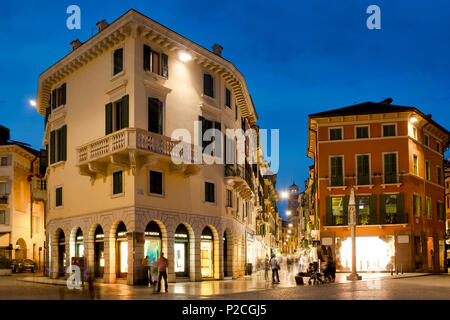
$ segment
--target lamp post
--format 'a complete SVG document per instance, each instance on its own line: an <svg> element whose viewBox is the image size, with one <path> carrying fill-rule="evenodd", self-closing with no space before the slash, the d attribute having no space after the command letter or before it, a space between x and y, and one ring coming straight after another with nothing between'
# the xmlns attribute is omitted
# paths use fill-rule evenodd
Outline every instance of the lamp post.
<svg viewBox="0 0 450 320"><path fill-rule="evenodd" d="M356 207L354 191L353 187L352 187L348 206L349 222L349 226L351 227L352 245L352 272L351 274L347 276L347 280L353 281L360 280L363 278L357 274L356 269Z"/></svg>

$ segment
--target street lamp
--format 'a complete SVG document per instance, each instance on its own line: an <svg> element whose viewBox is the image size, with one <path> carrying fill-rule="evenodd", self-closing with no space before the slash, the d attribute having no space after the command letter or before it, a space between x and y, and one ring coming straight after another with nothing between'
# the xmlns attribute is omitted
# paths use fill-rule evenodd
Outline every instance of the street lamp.
<svg viewBox="0 0 450 320"><path fill-rule="evenodd" d="M290 210L286 210L286 215L289 216L290 216L292 212Z"/></svg>
<svg viewBox="0 0 450 320"><path fill-rule="evenodd" d="M290 194L286 191L281 191L280 195L281 193L281 198L284 199L288 199L289 195Z"/></svg>
<svg viewBox="0 0 450 320"><path fill-rule="evenodd" d="M354 191L353 187L352 187L348 206L349 222L349 226L351 227L352 247L352 272L351 274L347 276L347 280L353 281L360 280L363 278L357 274L356 269L356 207Z"/></svg>

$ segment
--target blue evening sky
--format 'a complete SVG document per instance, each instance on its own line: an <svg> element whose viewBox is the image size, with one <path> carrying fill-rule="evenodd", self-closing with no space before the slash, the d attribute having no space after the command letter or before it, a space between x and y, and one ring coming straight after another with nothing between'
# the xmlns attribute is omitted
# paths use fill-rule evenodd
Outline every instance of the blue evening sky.
<svg viewBox="0 0 450 320"><path fill-rule="evenodd" d="M313 163L306 155L307 131L307 114L367 101L379 101L392 96L395 104L416 106L446 128L450 128L449 106L450 102L450 18L450 2L446 0L420 1L345 0L237 1L166 0L162 1L74 1L3 1L0 5L0 37L3 42L0 52L1 88L0 96L1 124L11 128L12 139L30 143L35 148L41 148L44 119L27 103L36 96L39 74L71 51L70 42L77 38L84 42L95 32L95 23L103 19L111 22L131 8L135 9L205 47L209 48L216 42L224 47L223 56L235 64L245 77L259 116L259 125L263 128L280 130L280 168L278 176L278 191L286 188L294 181L302 188L308 173L307 167ZM73 3L81 7L81 30L67 30L66 25L66 8ZM381 9L381 30L368 30L366 26L367 6L377 4ZM280 211L284 212L287 204L279 203Z"/></svg>

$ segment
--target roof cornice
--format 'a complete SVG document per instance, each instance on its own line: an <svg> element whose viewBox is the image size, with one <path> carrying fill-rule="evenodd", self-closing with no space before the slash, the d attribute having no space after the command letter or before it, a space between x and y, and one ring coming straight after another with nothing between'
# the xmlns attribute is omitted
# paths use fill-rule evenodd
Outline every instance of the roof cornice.
<svg viewBox="0 0 450 320"><path fill-rule="evenodd" d="M242 115L249 118L251 125L257 122L257 114L248 90L244 77L232 63L179 34L134 10L130 10L112 23L102 31L88 40L78 48L67 55L40 75L36 107L40 114L44 115L50 95L51 87L93 59L129 36L138 37L155 42L170 51L185 50L191 53L195 62L206 69L221 76L231 87Z"/></svg>

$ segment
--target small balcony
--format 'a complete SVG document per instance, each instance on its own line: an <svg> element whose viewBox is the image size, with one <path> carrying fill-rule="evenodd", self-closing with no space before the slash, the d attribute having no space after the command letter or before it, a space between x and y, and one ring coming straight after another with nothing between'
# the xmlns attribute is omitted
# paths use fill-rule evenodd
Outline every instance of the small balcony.
<svg viewBox="0 0 450 320"><path fill-rule="evenodd" d="M248 179L246 179L246 173L245 169L243 165L233 165L227 164L229 165L225 165L225 171L224 175L225 179L225 183L232 186L239 194L242 198L246 200L250 200L253 196L253 192L251 187L248 182Z"/></svg>
<svg viewBox="0 0 450 320"><path fill-rule="evenodd" d="M131 170L134 176L139 169L146 166L154 164L159 161L169 163L169 167L172 172L177 172L181 173L186 177L198 173L201 162L201 149L197 146L174 140L168 137L141 129L133 128L127 128L112 133L106 136L88 143L77 148L77 158L80 175L90 176L92 180L99 174L106 176L107 168L108 164L113 164Z"/></svg>
<svg viewBox="0 0 450 320"><path fill-rule="evenodd" d="M32 182L31 180L32 186L32 196L34 201L47 201L47 184L46 179L41 179L36 177L32 177Z"/></svg>

